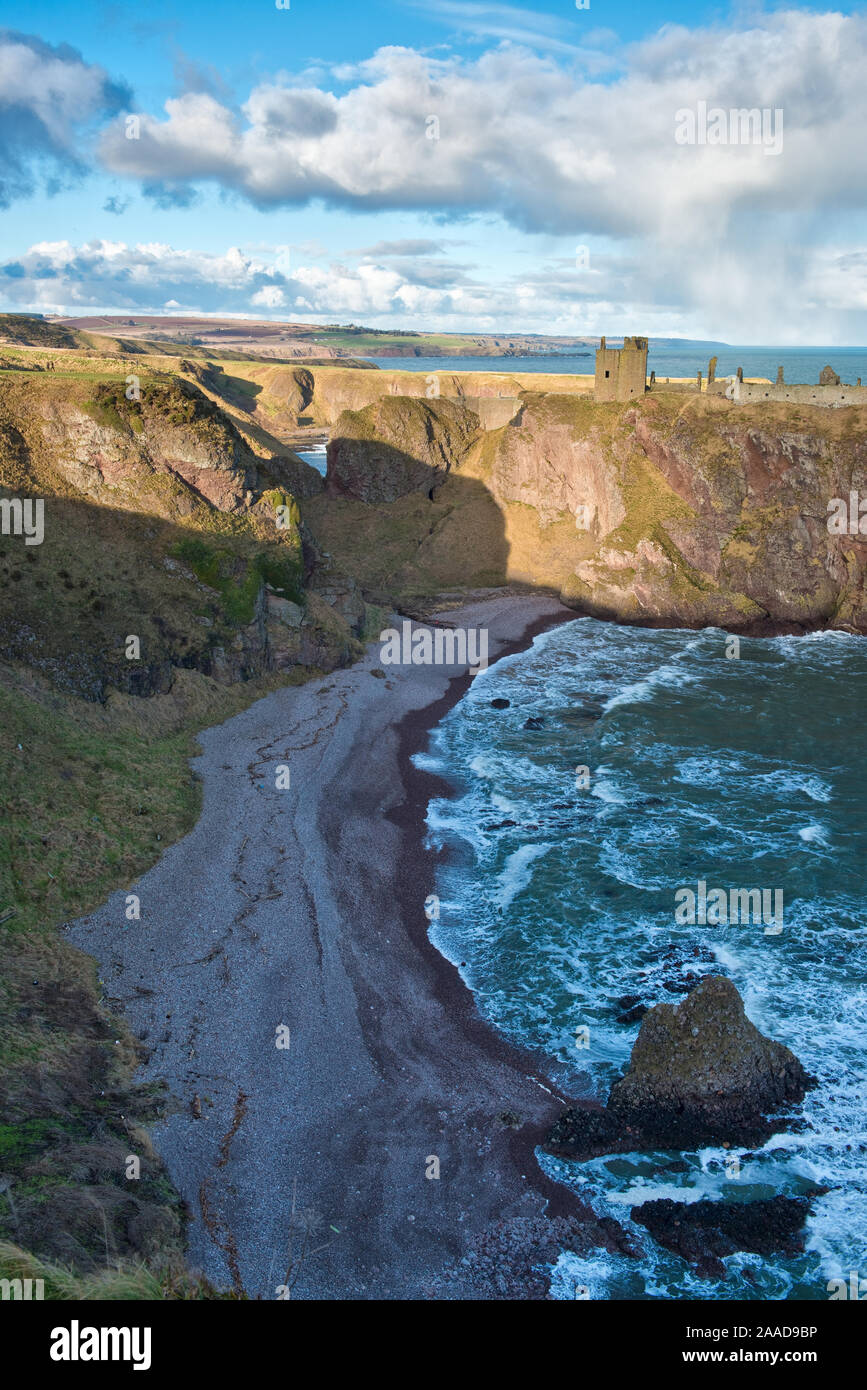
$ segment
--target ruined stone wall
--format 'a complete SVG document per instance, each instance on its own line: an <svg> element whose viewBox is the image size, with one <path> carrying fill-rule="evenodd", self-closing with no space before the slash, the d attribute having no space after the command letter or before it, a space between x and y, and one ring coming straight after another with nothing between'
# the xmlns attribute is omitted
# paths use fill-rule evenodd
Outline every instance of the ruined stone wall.
<svg viewBox="0 0 867 1390"><path fill-rule="evenodd" d="M596 352L595 386L594 394L597 401L613 401L618 399L618 387L621 354L619 349L610 349L606 347L600 347Z"/></svg>
<svg viewBox="0 0 867 1390"><path fill-rule="evenodd" d="M636 337L631 338L627 337L620 355L620 369L618 385L618 400L628 400L636 396L643 397L646 387L648 342L646 338Z"/></svg>
<svg viewBox="0 0 867 1390"><path fill-rule="evenodd" d="M682 393L694 395L702 395L701 388L693 381L674 381L664 378L658 378L647 386L650 393L661 391ZM714 394L721 394L721 392L714 392L712 385L708 388Z"/></svg>
<svg viewBox="0 0 867 1390"><path fill-rule="evenodd" d="M740 404L765 401L788 402L829 407L838 407L867 404L867 387L839 385L778 385L744 382L730 382L718 379L708 385L709 394L724 395Z"/></svg>

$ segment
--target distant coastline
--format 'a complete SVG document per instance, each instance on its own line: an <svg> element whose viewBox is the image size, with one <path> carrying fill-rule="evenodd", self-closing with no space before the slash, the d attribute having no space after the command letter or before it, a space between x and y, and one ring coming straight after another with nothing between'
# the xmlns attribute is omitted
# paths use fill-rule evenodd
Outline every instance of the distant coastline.
<svg viewBox="0 0 867 1390"><path fill-rule="evenodd" d="M741 366L746 377L775 380L778 367L783 366L786 383L795 384L816 384L825 365L833 366L845 384L855 385L859 376L867 384L867 347L749 347L681 341L679 346L671 346L650 338L647 371L655 371L657 378L694 378L699 369L706 376L710 356L717 356L716 377L734 375ZM393 370L428 372L446 367L452 371L496 371L499 362L504 372L515 372L518 362L523 373L541 372L576 375L593 375L594 352L581 350L573 353L533 353L519 358L513 355L397 357L365 354L364 359L375 366ZM613 338L609 341L615 346L619 339Z"/></svg>

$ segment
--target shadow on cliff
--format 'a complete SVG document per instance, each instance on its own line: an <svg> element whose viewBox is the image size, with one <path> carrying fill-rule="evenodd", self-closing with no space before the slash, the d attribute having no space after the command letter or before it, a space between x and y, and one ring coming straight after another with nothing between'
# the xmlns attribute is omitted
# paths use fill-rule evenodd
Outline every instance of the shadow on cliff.
<svg viewBox="0 0 867 1390"><path fill-rule="evenodd" d="M483 482L452 471L445 458L438 467L380 440L336 439L330 441L325 492L300 503L303 516L318 546L348 575L355 580L370 602L384 602L400 597L432 595L452 588L497 587L507 583L509 549L502 510Z"/></svg>
<svg viewBox="0 0 867 1390"><path fill-rule="evenodd" d="M194 530L150 513L121 510L78 498L47 496L43 543L27 547L22 536L0 535L0 660L24 663L66 693L101 703L110 687L139 697L163 693L171 687L174 667L191 669L227 682L254 678L268 669L264 622L266 580L288 593L299 577L288 550L252 536L241 537Z"/></svg>

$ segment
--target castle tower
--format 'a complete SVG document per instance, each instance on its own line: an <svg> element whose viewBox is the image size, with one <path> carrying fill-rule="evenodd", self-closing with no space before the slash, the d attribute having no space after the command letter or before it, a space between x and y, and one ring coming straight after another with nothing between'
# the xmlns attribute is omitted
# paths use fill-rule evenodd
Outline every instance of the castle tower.
<svg viewBox="0 0 867 1390"><path fill-rule="evenodd" d="M594 397L600 401L627 401L644 395L646 388L648 341L645 337L625 337L622 349L607 348L605 337L601 337L596 357Z"/></svg>

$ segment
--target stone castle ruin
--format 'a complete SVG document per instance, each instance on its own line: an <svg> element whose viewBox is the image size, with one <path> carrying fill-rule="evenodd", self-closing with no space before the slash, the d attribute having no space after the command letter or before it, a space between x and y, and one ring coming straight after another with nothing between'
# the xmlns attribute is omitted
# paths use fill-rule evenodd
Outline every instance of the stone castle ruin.
<svg viewBox="0 0 867 1390"><path fill-rule="evenodd" d="M867 405L867 387L862 386L860 377L854 387L843 384L840 377L829 364L821 372L818 384L785 384L782 365L778 369L775 384L744 380L743 369L739 367L735 377L708 380L707 393L722 395L739 404L765 401L790 402L835 408L850 405Z"/></svg>
<svg viewBox="0 0 867 1390"><path fill-rule="evenodd" d="M608 348L603 336L596 354L594 396L597 401L626 401L645 395L647 369L648 339L644 337L624 337L622 349Z"/></svg>
<svg viewBox="0 0 867 1390"><path fill-rule="evenodd" d="M742 367L734 377L716 377L717 357L712 357L709 362L705 389L708 394L722 396L736 403L775 401L838 407L849 405L867 405L867 387L862 386L860 377L854 387L842 383L840 376L830 365L823 368L818 384L786 384L782 365L778 368L775 382L745 381ZM642 396L648 391L663 390L697 394L702 392L702 372L698 370L694 381L658 381L654 371L647 382L648 339L644 337L624 337L622 349L608 347L604 335L596 354L594 398L598 401L624 402Z"/></svg>

